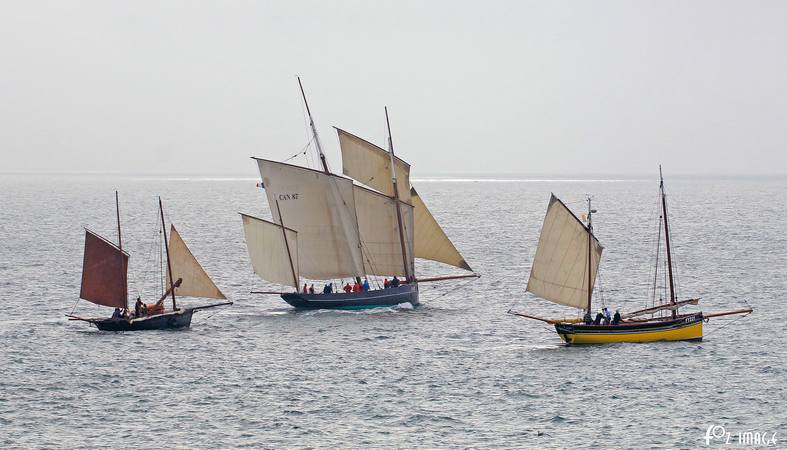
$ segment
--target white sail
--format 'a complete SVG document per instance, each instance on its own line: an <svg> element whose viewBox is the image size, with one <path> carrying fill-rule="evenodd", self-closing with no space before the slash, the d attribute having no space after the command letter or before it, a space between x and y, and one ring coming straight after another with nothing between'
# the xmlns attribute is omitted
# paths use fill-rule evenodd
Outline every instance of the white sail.
<svg viewBox="0 0 787 450"><path fill-rule="evenodd" d="M168 247L170 265L174 279L182 279L181 285L175 288L175 294L181 296L222 299L226 298L201 266L187 246L173 225L171 225ZM167 282L169 287L171 280L167 272Z"/></svg>
<svg viewBox="0 0 787 450"><path fill-rule="evenodd" d="M354 192L356 209L364 259L364 263L367 274L386 276L397 275L404 277L405 273L396 210L394 200L377 192L355 185ZM413 218L413 206L400 201L400 207L404 229L405 247L409 269L409 273L414 273L413 263L414 259L413 252L414 229Z"/></svg>
<svg viewBox="0 0 787 450"><path fill-rule="evenodd" d="M268 221L247 215L241 214L243 222L245 240L254 271L263 279L272 283L294 286L298 290L298 239L297 232Z"/></svg>
<svg viewBox="0 0 787 450"><path fill-rule="evenodd" d="M537 250L532 266L527 290L537 296L557 304L585 309L588 305L588 270L590 270L590 283L594 284L603 248L593 235L591 241L590 267L588 267L588 230L582 222L556 197L552 194L542 228Z"/></svg>
<svg viewBox="0 0 787 450"><path fill-rule="evenodd" d="M470 271L473 271L432 215L413 187L411 190L411 199L414 209L414 219L415 231L414 235L415 257L437 261Z"/></svg>
<svg viewBox="0 0 787 450"><path fill-rule="evenodd" d="M390 155L387 151L359 137L340 129L336 127L342 153L343 173L357 181L378 191L390 197L393 197L393 189L390 166L391 162ZM400 200L410 203L410 184L409 180L410 168L409 163L395 157L396 174Z"/></svg>
<svg viewBox="0 0 787 450"><path fill-rule="evenodd" d="M364 274L353 192L353 181L343 177L293 165L258 159L259 169L274 221L298 232L298 238L300 275L307 278L324 280L338 278L359 276ZM283 219L279 215L279 208Z"/></svg>

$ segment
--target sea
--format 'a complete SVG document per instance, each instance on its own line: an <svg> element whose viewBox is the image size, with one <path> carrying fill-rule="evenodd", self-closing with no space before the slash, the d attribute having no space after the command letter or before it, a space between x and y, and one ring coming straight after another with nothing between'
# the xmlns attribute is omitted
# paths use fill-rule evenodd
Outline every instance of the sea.
<svg viewBox="0 0 787 450"><path fill-rule="evenodd" d="M550 193L557 195L581 218L592 196L594 230L604 249L593 305L626 311L648 307L664 298L665 277L653 269L664 261L656 258L659 217L658 173L639 177L417 177L411 180L428 207L480 278L421 284L420 304L360 311L296 311L275 295L254 294L250 291L282 290L255 277L247 254L239 212L270 218L265 196L254 177L61 175L0 175L0 448L690 448L787 447L787 177L667 177L665 181L679 299L699 297L704 312L751 307L753 315L713 318L706 324L704 341L566 347L550 325L506 313L511 310L543 317L575 317L576 311L541 300L525 291ZM190 330L106 333L65 316L108 316L112 310L79 300L85 226L116 242L115 190L119 192L123 247L131 254L129 294L152 302L161 292L158 196L162 199L167 222L174 223L193 253L234 305L195 313ZM418 260L416 273L422 277L464 273L443 264ZM212 300L182 298L179 305L204 305Z"/></svg>

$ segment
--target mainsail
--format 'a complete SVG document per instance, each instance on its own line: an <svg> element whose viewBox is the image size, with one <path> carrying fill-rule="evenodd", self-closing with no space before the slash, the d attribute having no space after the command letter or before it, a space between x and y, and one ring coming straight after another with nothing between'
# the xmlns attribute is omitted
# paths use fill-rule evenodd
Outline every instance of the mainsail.
<svg viewBox="0 0 787 450"><path fill-rule="evenodd" d="M299 264L298 259L298 235L296 231L282 227L278 224L241 213L243 222L244 232L246 242L253 268L256 274L267 281L284 285L291 285L298 289Z"/></svg>
<svg viewBox="0 0 787 450"><path fill-rule="evenodd" d="M588 228L557 198L552 194L542 228L527 287L527 291L554 303L583 309L588 307L588 282L594 284L603 248L592 233L590 257L588 259ZM587 266L590 258L590 267ZM590 281L588 275L590 269Z"/></svg>
<svg viewBox="0 0 787 450"><path fill-rule="evenodd" d="M336 128L342 153L343 174L390 197L394 194L391 179L391 158L389 152L359 137L338 128ZM409 181L410 165L399 158L395 158L395 165L399 200L410 203L410 185Z"/></svg>
<svg viewBox="0 0 787 450"><path fill-rule="evenodd" d="M226 298L211 279L193 255L173 225L171 225L168 245L170 262L174 279L182 279L180 286L175 288L175 293L180 296L222 299ZM171 282L168 272L167 277L167 286L172 286Z"/></svg>
<svg viewBox="0 0 787 450"><path fill-rule="evenodd" d="M356 185L353 189L366 273L374 275L405 275L404 271L398 224L394 200L389 197L369 189ZM413 258L414 224L413 206L406 203L400 202L409 270L410 273L414 273Z"/></svg>
<svg viewBox="0 0 787 450"><path fill-rule="evenodd" d="M261 159L257 160L264 188L275 222L298 232L298 247L302 257L299 261L300 275L312 279L327 279L360 276L364 274L364 268L354 198L352 180L339 176L302 167Z"/></svg>
<svg viewBox="0 0 787 450"><path fill-rule="evenodd" d="M413 239L407 247L414 257L437 261L470 271L470 267L429 211L409 182L410 164L396 157L395 164L399 197L408 207L412 204L414 228ZM380 192L389 197L393 196L393 188L391 183L390 154L385 150L363 139L336 127L342 152L343 173L351 178ZM362 231L362 239L366 239ZM401 256L401 250L397 253ZM395 242L398 243L398 236Z"/></svg>
<svg viewBox="0 0 787 450"><path fill-rule="evenodd" d="M411 199L414 207L415 223L415 257L441 262L447 264L470 271L473 271L470 267L432 215L414 188L411 188Z"/></svg>
<svg viewBox="0 0 787 450"><path fill-rule="evenodd" d="M120 308L127 308L127 284L128 254L110 242L98 235L86 229L82 278L80 294L80 298L99 305Z"/></svg>

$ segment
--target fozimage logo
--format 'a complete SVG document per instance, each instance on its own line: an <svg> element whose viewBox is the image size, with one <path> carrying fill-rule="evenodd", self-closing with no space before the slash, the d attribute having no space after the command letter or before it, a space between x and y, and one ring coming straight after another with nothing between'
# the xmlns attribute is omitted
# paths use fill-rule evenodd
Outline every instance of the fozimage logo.
<svg viewBox="0 0 787 450"><path fill-rule="evenodd" d="M723 425L712 425L708 427L705 436L705 443L707 446L714 445L756 446L777 446L777 441L776 432L745 431L741 432L728 432Z"/></svg>

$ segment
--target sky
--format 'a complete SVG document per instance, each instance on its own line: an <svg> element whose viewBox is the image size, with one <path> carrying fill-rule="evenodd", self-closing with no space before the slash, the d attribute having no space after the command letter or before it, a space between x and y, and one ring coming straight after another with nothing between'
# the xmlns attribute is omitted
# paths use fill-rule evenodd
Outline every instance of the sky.
<svg viewBox="0 0 787 450"><path fill-rule="evenodd" d="M90 173L256 175L251 155L281 161L301 151L310 139L296 75L300 75L331 167L340 172L340 157L334 125L386 146L384 106L388 105L396 154L412 164L414 174L653 174L661 163L670 174L787 174L787 2L781 1L312 1L23 1L3 0L0 11L0 173ZM306 164L308 159L299 156L290 162Z"/></svg>

